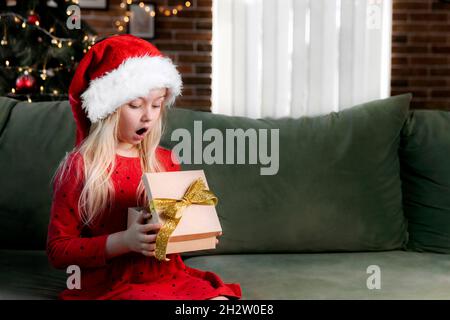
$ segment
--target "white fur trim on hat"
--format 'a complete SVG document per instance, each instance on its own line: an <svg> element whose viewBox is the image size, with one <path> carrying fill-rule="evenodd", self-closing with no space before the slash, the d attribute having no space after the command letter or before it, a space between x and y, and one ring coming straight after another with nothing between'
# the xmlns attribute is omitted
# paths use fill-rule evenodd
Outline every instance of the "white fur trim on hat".
<svg viewBox="0 0 450 320"><path fill-rule="evenodd" d="M153 57L149 56L142 56L127 59L118 67L102 76L91 81L88 88L81 96L82 104L82 108L86 111L88 119L93 123L105 118L123 104L139 97L148 95L149 91L153 89L164 88L168 88L168 96L166 100L168 105L172 105L176 97L181 94L182 84L181 76L169 58L157 56Z"/></svg>

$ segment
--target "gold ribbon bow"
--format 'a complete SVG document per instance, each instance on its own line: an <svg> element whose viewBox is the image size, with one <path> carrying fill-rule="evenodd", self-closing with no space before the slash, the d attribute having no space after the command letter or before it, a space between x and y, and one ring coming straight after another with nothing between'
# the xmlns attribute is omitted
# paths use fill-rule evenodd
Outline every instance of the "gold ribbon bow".
<svg viewBox="0 0 450 320"><path fill-rule="evenodd" d="M166 220L164 224L158 233L156 239L155 257L159 260L169 261L170 259L166 258L166 250L170 235L171 235L177 226L182 216L182 210L192 204L203 205L216 205L218 201L217 197L209 190L207 189L205 184L200 177L189 186L182 199L156 198L150 202L150 212L154 212L154 209L160 210L162 215Z"/></svg>

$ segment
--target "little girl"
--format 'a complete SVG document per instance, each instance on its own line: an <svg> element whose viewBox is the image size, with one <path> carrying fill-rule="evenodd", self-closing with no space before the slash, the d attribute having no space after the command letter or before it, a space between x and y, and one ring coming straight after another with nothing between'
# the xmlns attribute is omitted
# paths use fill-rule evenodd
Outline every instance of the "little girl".
<svg viewBox="0 0 450 320"><path fill-rule="evenodd" d="M239 284L226 284L214 273L191 268L185 265L179 254L168 255L169 261L159 261L154 256L156 234L162 225L143 224L147 216L141 215L138 220L127 229L127 211L128 207L149 206L141 178L143 172L172 171L180 170L179 164L173 161L171 152L158 146L161 137L164 114L181 92L182 83L180 75L170 59L164 56L150 43L130 35L117 35L96 43L88 52L79 64L69 89L69 98L77 127L75 148L64 158L55 174L53 200L48 231L47 252L51 264L57 268L66 268L70 265L78 265L81 271L81 289L65 289L59 297L63 299L185 299L241 299L241 289Z"/></svg>

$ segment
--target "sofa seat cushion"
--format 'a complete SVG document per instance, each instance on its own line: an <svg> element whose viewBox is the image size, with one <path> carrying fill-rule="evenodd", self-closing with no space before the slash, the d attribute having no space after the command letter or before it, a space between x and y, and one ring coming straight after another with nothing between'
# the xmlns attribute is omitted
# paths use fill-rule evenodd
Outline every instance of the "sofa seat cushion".
<svg viewBox="0 0 450 320"><path fill-rule="evenodd" d="M188 266L218 273L225 282L236 282L241 285L244 299L450 299L450 281L448 270L450 270L450 255L397 251L388 252L354 253L275 254L221 255L192 257L184 260ZM0 299L54 299L66 286L67 273L49 267L45 251L0 250ZM379 265L381 273L381 289L367 290L366 282L369 275L366 270L369 265Z"/></svg>
<svg viewBox="0 0 450 320"><path fill-rule="evenodd" d="M203 257L193 257L184 261L188 266L219 273L225 282L237 282L242 286L243 299L450 299L450 255L397 251L388 251L384 252L352 253L275 254L220 255ZM367 280L374 273L367 273L367 268L372 265L377 265L380 269L381 289L367 289Z"/></svg>
<svg viewBox="0 0 450 320"><path fill-rule="evenodd" d="M58 295L66 286L67 274L62 270L53 269L49 264L44 250L32 250L28 251L22 250L0 250L0 300L21 299L36 299L41 300L56 299Z"/></svg>

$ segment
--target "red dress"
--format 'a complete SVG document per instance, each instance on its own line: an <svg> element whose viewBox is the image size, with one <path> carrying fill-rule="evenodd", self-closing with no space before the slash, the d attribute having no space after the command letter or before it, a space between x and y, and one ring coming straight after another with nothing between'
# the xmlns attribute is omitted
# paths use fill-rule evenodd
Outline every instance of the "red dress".
<svg viewBox="0 0 450 320"><path fill-rule="evenodd" d="M82 188L82 180L76 178L75 170L83 170L81 155L73 155L76 164L70 172L68 178L59 189L54 191L47 241L47 254L52 265L57 268L66 268L70 265L78 265L81 270L81 289L64 290L59 296L60 299L124 299L151 300L155 299L170 300L182 299L187 300L209 299L221 295L231 298L241 298L241 289L239 284L235 283L226 284L214 273L191 268L185 265L179 253L166 256L172 260L162 263L153 257L146 257L139 253L129 253L107 260L105 256L105 246L108 235L126 229L128 207L137 206L135 193L142 175L139 157L133 158L116 155L116 165L112 178L115 188L115 200L111 212L104 216L91 228L82 227L78 213L77 204ZM157 151L157 157L163 164L167 171L176 171L180 169L178 164L172 163L170 151L159 147Z"/></svg>

